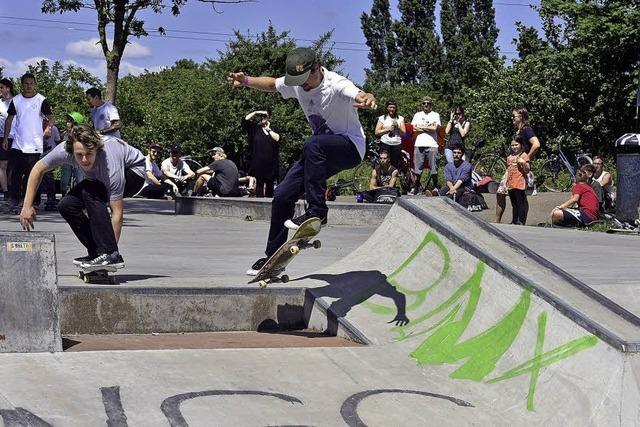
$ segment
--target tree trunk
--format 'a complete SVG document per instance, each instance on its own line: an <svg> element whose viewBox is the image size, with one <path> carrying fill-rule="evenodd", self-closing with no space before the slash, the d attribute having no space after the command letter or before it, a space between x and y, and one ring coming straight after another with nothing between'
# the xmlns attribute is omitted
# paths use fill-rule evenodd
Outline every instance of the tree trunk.
<svg viewBox="0 0 640 427"><path fill-rule="evenodd" d="M106 92L103 99L105 101L115 105L117 91L120 61L113 60L111 61L107 61L107 73Z"/></svg>

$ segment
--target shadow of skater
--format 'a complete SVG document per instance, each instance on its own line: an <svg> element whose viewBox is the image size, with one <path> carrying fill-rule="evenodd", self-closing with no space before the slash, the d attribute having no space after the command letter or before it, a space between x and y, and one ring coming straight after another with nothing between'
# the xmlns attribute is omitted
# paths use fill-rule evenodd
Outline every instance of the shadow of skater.
<svg viewBox="0 0 640 427"><path fill-rule="evenodd" d="M324 297L339 298L328 307L329 329L337 329L337 325L331 325L331 321L345 316L351 308L365 301L374 295L380 295L391 299L396 307L397 313L394 319L388 322L400 326L406 325L409 321L406 315L406 297L388 282L386 275L376 270L369 271L355 271L339 274L311 274L295 280L312 279L325 281L329 285L321 287L308 288L306 292L305 305L305 320L309 320L314 302L318 298Z"/></svg>

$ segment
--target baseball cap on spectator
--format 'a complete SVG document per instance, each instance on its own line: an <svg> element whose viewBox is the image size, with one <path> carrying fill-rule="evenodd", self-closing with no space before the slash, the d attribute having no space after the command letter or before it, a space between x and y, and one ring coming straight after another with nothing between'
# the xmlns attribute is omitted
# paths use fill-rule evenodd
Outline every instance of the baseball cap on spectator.
<svg viewBox="0 0 640 427"><path fill-rule="evenodd" d="M160 150L163 148L157 143L153 143L148 147L151 149L155 149Z"/></svg>
<svg viewBox="0 0 640 427"><path fill-rule="evenodd" d="M173 153L181 153L181 148L179 144L173 144L171 147L170 152Z"/></svg>
<svg viewBox="0 0 640 427"><path fill-rule="evenodd" d="M67 114L68 118L69 116L75 124L85 124L86 120L85 116L80 113L76 112L71 112Z"/></svg>
<svg viewBox="0 0 640 427"><path fill-rule="evenodd" d="M210 150L209 150L208 154L212 155L216 153L220 153L224 154L224 149L221 147L217 146Z"/></svg>
<svg viewBox="0 0 640 427"><path fill-rule="evenodd" d="M422 103L428 103L432 104L433 102L432 98L428 96L426 96L422 98Z"/></svg>
<svg viewBox="0 0 640 427"><path fill-rule="evenodd" d="M288 86L300 86L304 84L310 75L313 65L316 61L316 55L314 50L310 48L297 48L288 53L286 60L285 76L284 83Z"/></svg>

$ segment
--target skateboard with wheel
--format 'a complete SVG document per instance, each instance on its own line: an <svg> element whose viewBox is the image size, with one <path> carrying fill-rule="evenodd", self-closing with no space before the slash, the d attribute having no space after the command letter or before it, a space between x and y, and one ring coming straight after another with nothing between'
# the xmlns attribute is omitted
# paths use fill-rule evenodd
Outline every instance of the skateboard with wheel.
<svg viewBox="0 0 640 427"><path fill-rule="evenodd" d="M321 244L320 240L311 241L319 232L321 228L321 220L318 218L311 218L300 225L292 237L279 248L265 263L254 278L248 282L249 284L258 282L261 288L266 287L268 283L279 280L285 283L289 281L289 277L285 275L280 276L285 270L287 266L291 261L302 249L306 249L312 247L316 249L320 248Z"/></svg>
<svg viewBox="0 0 640 427"><path fill-rule="evenodd" d="M113 273L117 271L117 267L107 267L97 270L85 269L81 267L77 276L87 284L115 284L115 279L113 275L108 273Z"/></svg>

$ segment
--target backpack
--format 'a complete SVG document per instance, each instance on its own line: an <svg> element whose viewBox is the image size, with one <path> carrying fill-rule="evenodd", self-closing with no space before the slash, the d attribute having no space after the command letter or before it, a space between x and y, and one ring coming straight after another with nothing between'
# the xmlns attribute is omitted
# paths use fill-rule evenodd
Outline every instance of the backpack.
<svg viewBox="0 0 640 427"><path fill-rule="evenodd" d="M470 211L474 212L483 210L488 208L483 196L481 194L474 191L468 191L463 193L457 201L460 205L466 208Z"/></svg>
<svg viewBox="0 0 640 427"><path fill-rule="evenodd" d="M388 204L393 204L396 200L396 198L400 197L400 193L398 189L394 187L385 187L374 190L373 199L373 203Z"/></svg>

